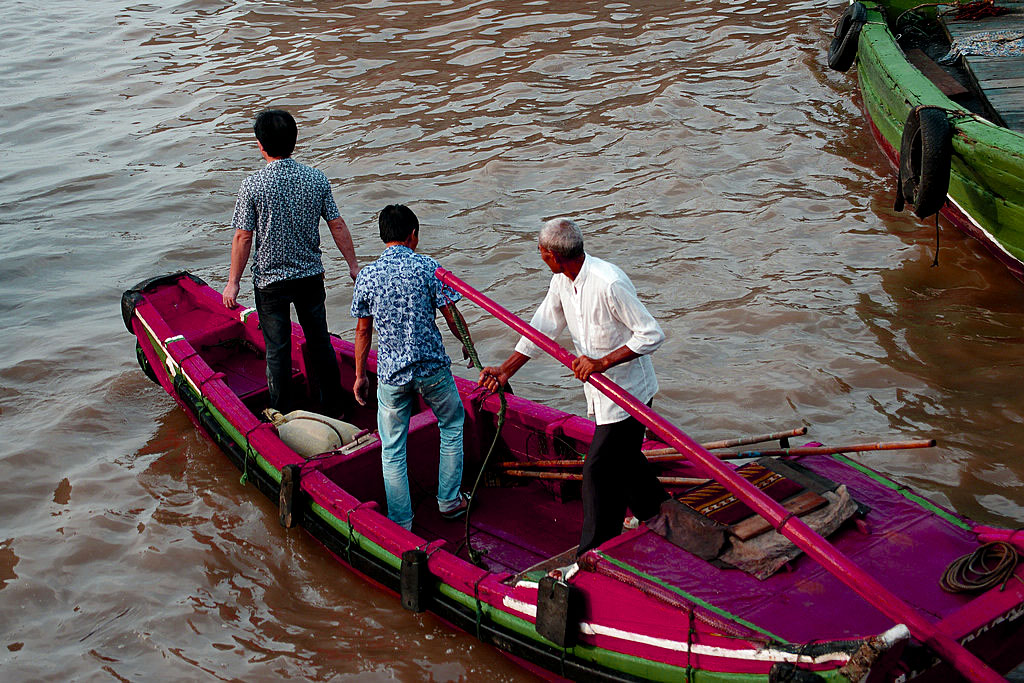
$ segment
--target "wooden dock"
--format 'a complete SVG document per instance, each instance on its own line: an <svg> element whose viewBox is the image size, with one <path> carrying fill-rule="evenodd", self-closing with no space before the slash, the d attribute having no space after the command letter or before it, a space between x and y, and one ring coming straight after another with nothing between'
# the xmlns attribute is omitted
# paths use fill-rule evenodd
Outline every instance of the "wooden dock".
<svg viewBox="0 0 1024 683"><path fill-rule="evenodd" d="M1024 133L1024 54L1003 56L963 55L964 62L985 100L990 114L1006 127ZM951 41L970 39L987 32L1007 32L1007 37L1017 32L1024 37L1024 2L1001 2L997 0L996 5L1010 9L1010 13L999 16L973 20L958 20L954 18L955 8L946 5L940 9L951 11L942 19Z"/></svg>

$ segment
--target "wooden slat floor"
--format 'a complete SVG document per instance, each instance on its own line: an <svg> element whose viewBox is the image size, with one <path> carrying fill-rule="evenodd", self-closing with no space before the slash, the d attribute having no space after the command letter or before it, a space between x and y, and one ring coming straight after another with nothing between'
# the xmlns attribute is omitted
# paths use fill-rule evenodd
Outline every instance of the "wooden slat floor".
<svg viewBox="0 0 1024 683"><path fill-rule="evenodd" d="M1008 56L990 56L966 55L964 59L969 70L989 104L991 111L1006 127L1024 133L1024 55ZM976 20L955 20L951 12L942 19L951 40L969 38L983 32L1000 31L1010 31L1024 33L1024 2L1001 2L997 0L996 5L1012 10L1008 14Z"/></svg>

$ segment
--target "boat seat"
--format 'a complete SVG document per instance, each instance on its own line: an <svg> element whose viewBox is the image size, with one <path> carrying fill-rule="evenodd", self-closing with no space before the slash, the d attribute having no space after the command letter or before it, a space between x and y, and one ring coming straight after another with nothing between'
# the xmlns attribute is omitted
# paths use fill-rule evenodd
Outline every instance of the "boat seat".
<svg viewBox="0 0 1024 683"><path fill-rule="evenodd" d="M212 326L185 335L190 344L198 351L234 342L247 343L244 325L236 319L227 319Z"/></svg>

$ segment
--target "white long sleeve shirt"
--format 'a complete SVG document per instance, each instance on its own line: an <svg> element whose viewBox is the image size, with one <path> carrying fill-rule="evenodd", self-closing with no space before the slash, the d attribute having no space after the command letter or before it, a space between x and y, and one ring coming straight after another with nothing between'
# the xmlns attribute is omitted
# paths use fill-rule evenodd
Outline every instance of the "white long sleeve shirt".
<svg viewBox="0 0 1024 683"><path fill-rule="evenodd" d="M623 271L613 264L587 254L582 267L574 281L562 273L553 275L545 298L531 320L531 326L554 339L567 327L572 338L576 354L598 359L624 345L642 357L609 368L604 375L644 403L650 401L659 389L650 355L660 346L665 338L664 332L637 297L635 287ZM625 420L629 414L587 382L584 387L589 413L599 425ZM524 336L515 347L516 351L531 358L535 357L541 350Z"/></svg>

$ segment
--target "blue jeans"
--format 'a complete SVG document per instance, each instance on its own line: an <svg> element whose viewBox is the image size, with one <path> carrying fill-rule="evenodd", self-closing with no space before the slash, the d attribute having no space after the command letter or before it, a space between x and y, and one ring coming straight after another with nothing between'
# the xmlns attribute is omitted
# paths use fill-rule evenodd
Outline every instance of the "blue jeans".
<svg viewBox="0 0 1024 683"><path fill-rule="evenodd" d="M458 504L462 478L463 460L463 431L465 412L450 369L445 368L429 377L417 378L402 386L392 386L379 382L377 391L378 407L378 429L382 444L382 468L388 507L388 518L408 529L412 528L413 512L407 470L407 439L412 409L418 395L422 397L437 418L440 431L440 457L438 477L437 500L440 511L448 511Z"/></svg>

